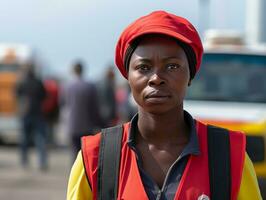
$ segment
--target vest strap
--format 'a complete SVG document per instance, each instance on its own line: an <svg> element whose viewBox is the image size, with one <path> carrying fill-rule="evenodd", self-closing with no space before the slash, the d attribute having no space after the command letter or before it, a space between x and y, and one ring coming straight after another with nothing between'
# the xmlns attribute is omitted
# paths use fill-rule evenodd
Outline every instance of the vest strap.
<svg viewBox="0 0 266 200"><path fill-rule="evenodd" d="M102 130L99 153L98 170L97 186L98 184L98 196L99 200L115 200L117 197L118 187L120 158L121 148L121 143L123 130L122 125L104 129Z"/></svg>
<svg viewBox="0 0 266 200"><path fill-rule="evenodd" d="M230 156L230 144L229 131L225 129L212 126L208 124L207 128L208 136L208 141L209 171L210 191L211 197L210 199L220 200L231 199L231 179Z"/></svg>

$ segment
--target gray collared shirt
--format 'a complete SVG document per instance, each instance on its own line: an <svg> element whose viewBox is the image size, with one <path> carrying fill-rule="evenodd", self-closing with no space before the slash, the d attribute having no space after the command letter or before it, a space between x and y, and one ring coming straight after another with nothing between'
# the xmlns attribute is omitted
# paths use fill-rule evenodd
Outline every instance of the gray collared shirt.
<svg viewBox="0 0 266 200"><path fill-rule="evenodd" d="M147 174L143 168L143 166L140 154L137 149L135 143L135 136L137 132L136 130L137 128L138 115L135 115L131 121L131 127L129 136L128 141L128 145L136 154L138 166L143 185L147 194L148 198L151 200L170 200L174 199L178 186L182 176L189 157L189 155L200 155L200 150L194 120L188 112L184 111L184 117L190 131L189 134L189 141L177 159L172 165L169 170L164 181L162 188L158 186L149 174Z"/></svg>

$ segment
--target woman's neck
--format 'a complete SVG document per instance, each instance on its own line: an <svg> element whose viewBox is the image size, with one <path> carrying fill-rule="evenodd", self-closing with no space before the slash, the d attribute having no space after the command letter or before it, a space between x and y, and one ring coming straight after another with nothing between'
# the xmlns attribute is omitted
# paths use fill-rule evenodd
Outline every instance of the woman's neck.
<svg viewBox="0 0 266 200"><path fill-rule="evenodd" d="M138 121L139 139L144 140L148 143L154 144L158 144L162 145L164 144L181 143L187 141L188 132L188 128L185 122L184 117L184 113L183 109L178 110L178 109L160 115L148 113L143 111L139 111Z"/></svg>

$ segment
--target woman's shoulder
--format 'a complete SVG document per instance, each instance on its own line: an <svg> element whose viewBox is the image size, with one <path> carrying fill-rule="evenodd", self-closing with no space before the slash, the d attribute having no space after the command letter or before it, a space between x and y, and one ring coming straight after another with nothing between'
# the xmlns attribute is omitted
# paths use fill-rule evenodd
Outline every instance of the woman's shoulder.
<svg viewBox="0 0 266 200"><path fill-rule="evenodd" d="M214 125L206 123L203 122L195 119L195 122L196 126L203 128L204 128L208 131L214 130L218 131L225 133L229 133L229 135L234 135L238 137L245 137L245 133L244 132L239 130L235 130L229 129L225 127Z"/></svg>
<svg viewBox="0 0 266 200"><path fill-rule="evenodd" d="M102 129L101 131L93 135L90 135L84 136L81 138L82 148L84 148L88 149L93 150L93 149L98 150L103 132L104 132L107 134L118 133L116 132L121 131L121 134L123 134L122 141L123 142L127 141L128 136L130 127L130 122L128 122L123 124L115 126Z"/></svg>
<svg viewBox="0 0 266 200"><path fill-rule="evenodd" d="M93 149L98 148L98 147L100 143L101 136L101 132L99 132L93 135L88 135L81 137L81 143L82 149Z"/></svg>

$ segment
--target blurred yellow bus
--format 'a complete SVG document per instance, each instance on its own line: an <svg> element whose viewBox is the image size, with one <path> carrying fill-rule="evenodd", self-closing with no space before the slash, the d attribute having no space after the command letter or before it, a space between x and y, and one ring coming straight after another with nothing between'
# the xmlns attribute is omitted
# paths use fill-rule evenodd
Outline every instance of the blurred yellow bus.
<svg viewBox="0 0 266 200"><path fill-rule="evenodd" d="M29 46L21 44L0 44L0 138L1 142L10 143L17 142L18 133L19 129L19 125L17 113L15 93L14 94L15 85L19 75L20 69L23 65L32 60L33 56L33 51Z"/></svg>
<svg viewBox="0 0 266 200"><path fill-rule="evenodd" d="M226 34L222 34L223 38L216 43L214 38L205 45L205 51L201 68L198 75L189 88L185 103L185 109L192 113L193 116L203 122L210 124L216 125L230 129L244 131L247 136L247 152L254 164L257 175L260 181L260 186L264 194L266 191L266 126L266 50L265 45L260 47L248 47L242 44L242 40L235 35L230 40L230 42L226 43Z"/></svg>

